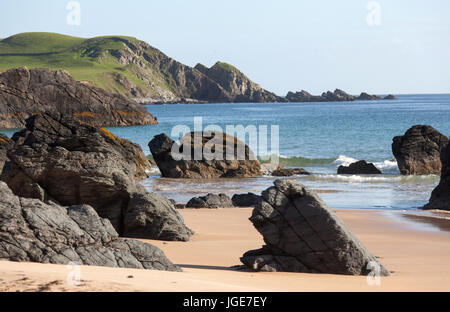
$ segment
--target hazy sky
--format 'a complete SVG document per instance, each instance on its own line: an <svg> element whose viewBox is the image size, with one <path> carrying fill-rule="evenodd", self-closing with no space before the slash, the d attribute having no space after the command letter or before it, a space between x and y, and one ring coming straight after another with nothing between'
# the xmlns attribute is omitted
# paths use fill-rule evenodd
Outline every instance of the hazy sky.
<svg viewBox="0 0 450 312"><path fill-rule="evenodd" d="M285 95L287 91L304 89L316 94L329 89L340 88L355 94L365 90L371 93L450 93L450 0L381 0L377 1L355 0L336 1L316 0L305 1L297 0L160 0L96 1L78 0L81 7L81 25L70 27L67 23L67 0L1 0L0 5L0 39L17 33L37 31L55 32L84 37L104 35L128 35L144 40L182 63L192 66L199 62L210 67L218 60L233 64L262 86L281 95Z"/></svg>

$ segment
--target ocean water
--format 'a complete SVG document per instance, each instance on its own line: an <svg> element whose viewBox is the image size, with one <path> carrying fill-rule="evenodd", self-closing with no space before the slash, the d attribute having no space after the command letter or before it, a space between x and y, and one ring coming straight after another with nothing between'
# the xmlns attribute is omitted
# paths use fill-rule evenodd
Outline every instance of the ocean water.
<svg viewBox="0 0 450 312"><path fill-rule="evenodd" d="M195 117L203 117L203 126L218 125L225 129L225 125L268 125L278 125L280 133L279 152L282 164L288 167L304 167L313 175L293 177L310 188L320 191L320 195L332 208L367 209L417 209L427 203L432 191L439 181L439 176L400 176L391 149L393 136L402 135L410 127L417 124L429 124L445 135L450 135L450 95L400 95L398 100L388 101L369 101L314 103L248 103L151 105L146 108L159 119L159 125L108 128L115 134L141 145L146 154L150 154L147 144L156 135L163 132L170 135L175 125L186 125L193 130ZM155 171L155 175L143 182L146 188L181 202L187 202L191 197L213 193L225 193L229 195L250 192L258 193L272 185L274 178L268 177L249 179L206 181L195 181L163 179ZM372 162L385 174L378 176L358 176L336 175L337 167L342 164L347 164L362 159ZM10 136L14 131L6 131Z"/></svg>
<svg viewBox="0 0 450 312"><path fill-rule="evenodd" d="M392 154L391 146L393 137L404 133L410 127L417 124L429 124L446 135L450 135L450 95L400 95L398 100L390 101L366 101L319 103L252 103L177 105L156 105L148 106L148 110L158 118L160 125L119 128L110 128L114 133L140 144L146 154L150 153L147 145L154 135L164 132L170 135L173 127L180 124L189 126L193 130L194 117L203 117L203 126L214 124L225 129L225 125L278 125L280 133L279 153L283 164L288 167L304 167L314 175L293 177L310 188L320 191L320 196L333 208L360 209L417 209L427 203L432 191L439 181L439 176L400 176L397 165ZM229 195L248 192L259 193L273 183L274 178L268 177L235 180L195 181L164 179L156 175L142 182L148 190L156 192L184 203L194 196L223 192ZM360 176L336 175L337 167L342 164L347 164L362 159L372 162L385 174L378 176Z"/></svg>

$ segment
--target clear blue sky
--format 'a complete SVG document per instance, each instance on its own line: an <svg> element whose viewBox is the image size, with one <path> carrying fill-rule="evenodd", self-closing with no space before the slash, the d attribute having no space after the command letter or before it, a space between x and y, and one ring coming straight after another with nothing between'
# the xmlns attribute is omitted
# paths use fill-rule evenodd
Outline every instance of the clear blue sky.
<svg viewBox="0 0 450 312"><path fill-rule="evenodd" d="M364 91L375 93L450 93L450 0L380 0L380 26L369 26L366 20L369 13L367 0L312 0L308 1L294 0L168 0L106 0L79 0L81 7L81 26L68 26L66 22L66 0L1 0L0 5L0 39L17 33L37 31L54 32L84 37L104 35L127 35L136 37L149 43L175 59L192 66L199 62L209 66L220 60L233 64L265 88L282 95L288 91L305 89L315 94L337 87L353 93Z"/></svg>

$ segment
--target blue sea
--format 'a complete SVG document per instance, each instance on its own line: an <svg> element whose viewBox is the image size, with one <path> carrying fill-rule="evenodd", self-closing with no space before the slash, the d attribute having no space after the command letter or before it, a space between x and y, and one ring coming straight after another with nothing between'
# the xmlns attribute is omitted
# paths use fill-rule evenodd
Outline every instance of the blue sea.
<svg viewBox="0 0 450 312"><path fill-rule="evenodd" d="M397 100L314 103L260 103L182 104L150 105L146 109L159 119L159 125L108 128L115 134L141 145L146 154L150 154L147 144L156 135L163 132L170 135L174 126L185 125L194 129L194 117L203 117L203 126L218 125L225 129L225 125L268 125L278 125L280 134L279 153L282 163L287 167L304 167L313 175L293 177L310 188L320 191L320 196L333 208L358 209L406 210L417 209L427 203L432 191L439 181L439 176L400 176L391 149L393 136L403 135L407 129L416 124L428 124L447 136L450 135L450 95L399 95ZM266 177L234 180L196 181L165 179L156 174L143 182L147 189L161 194L180 202L187 202L191 197L213 193L225 193L229 195L250 192L258 193L272 185L274 178ZM337 167L342 164L347 164L362 159L372 162L385 174L379 176L358 176L336 175Z"/></svg>

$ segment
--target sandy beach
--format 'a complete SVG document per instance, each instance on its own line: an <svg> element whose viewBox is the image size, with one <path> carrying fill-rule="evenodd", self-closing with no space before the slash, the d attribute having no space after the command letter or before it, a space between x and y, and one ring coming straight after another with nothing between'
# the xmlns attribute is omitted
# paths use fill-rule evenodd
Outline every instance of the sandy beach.
<svg viewBox="0 0 450 312"><path fill-rule="evenodd" d="M180 265L183 269L181 273L82 266L81 271L81 284L73 287L67 283L67 276L70 270L67 266L61 265L28 263L0 262L0 291L157 291L166 292L189 291L204 291L208 292L223 291L299 291L450 291L450 232L445 224L450 222L442 219L436 223L435 218L416 212L414 217L405 217L402 212L394 212L363 210L337 210L338 214L369 250L392 272L391 276L382 278L379 286L369 286L366 277L291 273L258 273L238 271L229 268L240 264L239 257L247 250L259 248L263 243L262 238L247 219L252 214L250 209L188 210L180 210L187 225L197 232L189 243L175 242L149 241L161 248L172 261Z"/></svg>

